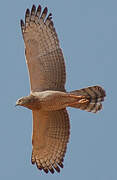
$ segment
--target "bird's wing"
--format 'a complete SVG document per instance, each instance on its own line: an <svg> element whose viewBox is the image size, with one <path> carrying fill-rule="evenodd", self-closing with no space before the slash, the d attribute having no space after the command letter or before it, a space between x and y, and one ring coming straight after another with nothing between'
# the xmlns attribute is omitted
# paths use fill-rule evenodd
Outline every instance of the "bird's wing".
<svg viewBox="0 0 117 180"><path fill-rule="evenodd" d="M58 172L60 172L60 170L59 166L63 168L63 164L62 164L64 156L66 151L67 145L69 138L70 130L69 119L68 114L66 109L62 109L64 110L52 111L45 111L47 112L41 111L33 111L33 133L32 142L33 146L32 157L32 164L36 163L37 167L41 170L42 168L47 174L49 170L53 174L55 169Z"/></svg>
<svg viewBox="0 0 117 180"><path fill-rule="evenodd" d="M48 12L47 6L43 11L42 13L40 4L36 11L36 8L33 4L32 8L31 13L29 9L26 10L25 19L25 24L22 19L21 22L21 27L24 41L25 45L26 60L28 67L30 79L31 89L33 92L38 91L49 90L49 89L56 90L65 91L64 85L65 87L66 76L64 59L61 48L60 47L58 38L52 20L52 16L51 12L47 17L47 10Z"/></svg>

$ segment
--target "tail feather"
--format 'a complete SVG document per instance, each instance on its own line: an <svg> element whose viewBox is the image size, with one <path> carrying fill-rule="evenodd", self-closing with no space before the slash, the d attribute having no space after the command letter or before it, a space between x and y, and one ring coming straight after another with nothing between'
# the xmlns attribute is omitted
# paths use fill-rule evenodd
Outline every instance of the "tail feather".
<svg viewBox="0 0 117 180"><path fill-rule="evenodd" d="M94 86L90 87L78 90L72 91L69 93L77 96L83 96L83 100L84 98L85 97L87 101L85 102L84 100L84 103L79 103L79 102L75 104L70 105L70 107L78 108L83 110L87 110L86 111L95 113L100 110L102 109L102 105L101 102L104 101L104 97L106 96L105 90L99 86Z"/></svg>

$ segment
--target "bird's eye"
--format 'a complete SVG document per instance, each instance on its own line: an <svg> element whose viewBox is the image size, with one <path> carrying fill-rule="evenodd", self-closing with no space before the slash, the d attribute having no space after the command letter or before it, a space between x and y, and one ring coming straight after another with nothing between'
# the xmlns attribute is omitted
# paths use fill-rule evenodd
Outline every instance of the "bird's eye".
<svg viewBox="0 0 117 180"><path fill-rule="evenodd" d="M32 99L27 100L29 101L30 104L32 101Z"/></svg>

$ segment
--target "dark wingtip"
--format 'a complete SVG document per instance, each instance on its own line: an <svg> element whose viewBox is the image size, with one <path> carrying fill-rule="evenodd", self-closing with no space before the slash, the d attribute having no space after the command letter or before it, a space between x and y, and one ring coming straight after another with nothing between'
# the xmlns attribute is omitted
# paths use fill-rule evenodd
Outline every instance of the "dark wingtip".
<svg viewBox="0 0 117 180"><path fill-rule="evenodd" d="M49 16L52 16L52 13L50 13Z"/></svg>
<svg viewBox="0 0 117 180"><path fill-rule="evenodd" d="M46 174L48 173L48 169L43 169Z"/></svg>
<svg viewBox="0 0 117 180"><path fill-rule="evenodd" d="M20 23L21 27L26 25L24 23L24 22L21 18Z"/></svg>
<svg viewBox="0 0 117 180"><path fill-rule="evenodd" d="M34 166L35 162L34 159L33 161L31 157L31 162Z"/></svg>
<svg viewBox="0 0 117 180"><path fill-rule="evenodd" d="M48 170L53 174L54 174L54 169L52 168Z"/></svg>
<svg viewBox="0 0 117 180"><path fill-rule="evenodd" d="M60 169L57 165L56 167L54 167L57 172L60 173Z"/></svg>
<svg viewBox="0 0 117 180"><path fill-rule="evenodd" d="M26 12L26 16L29 16L30 15L30 11L27 7Z"/></svg>
<svg viewBox="0 0 117 180"><path fill-rule="evenodd" d="M39 5L37 9L37 11L41 12L41 5Z"/></svg>
<svg viewBox="0 0 117 180"><path fill-rule="evenodd" d="M32 9L36 9L36 7L33 3L32 8Z"/></svg>
<svg viewBox="0 0 117 180"><path fill-rule="evenodd" d="M47 18L47 19L51 20L52 18L52 13L50 13Z"/></svg>
<svg viewBox="0 0 117 180"><path fill-rule="evenodd" d="M34 14L36 10L36 6L33 4L31 11L31 15L33 12Z"/></svg>
<svg viewBox="0 0 117 180"><path fill-rule="evenodd" d="M25 29L25 24L23 20L21 18L20 22L20 26L21 26L22 33L24 33Z"/></svg>
<svg viewBox="0 0 117 180"><path fill-rule="evenodd" d="M62 163L64 160L64 158L62 158L61 161Z"/></svg>
<svg viewBox="0 0 117 180"><path fill-rule="evenodd" d="M65 166L60 162L60 163L57 164L62 168Z"/></svg>
<svg viewBox="0 0 117 180"><path fill-rule="evenodd" d="M40 166L36 161L36 165L39 170L42 170L43 168L40 163Z"/></svg>
<svg viewBox="0 0 117 180"><path fill-rule="evenodd" d="M45 6L43 13L46 14L47 14L48 10L47 6L46 8Z"/></svg>

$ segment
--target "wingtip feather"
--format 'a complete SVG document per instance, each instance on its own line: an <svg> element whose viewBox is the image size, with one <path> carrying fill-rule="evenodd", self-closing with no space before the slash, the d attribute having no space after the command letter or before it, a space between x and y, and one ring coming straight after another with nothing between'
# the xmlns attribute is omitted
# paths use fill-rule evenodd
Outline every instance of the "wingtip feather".
<svg viewBox="0 0 117 180"><path fill-rule="evenodd" d="M33 4L31 11L31 16L33 14L34 15L36 11L36 6Z"/></svg>

